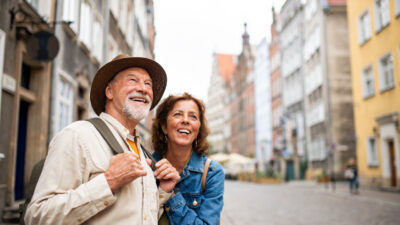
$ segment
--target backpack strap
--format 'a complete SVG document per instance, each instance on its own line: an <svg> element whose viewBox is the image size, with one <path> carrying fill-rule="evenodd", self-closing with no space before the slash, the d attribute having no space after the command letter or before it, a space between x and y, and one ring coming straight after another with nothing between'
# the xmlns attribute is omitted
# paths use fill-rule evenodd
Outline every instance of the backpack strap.
<svg viewBox="0 0 400 225"><path fill-rule="evenodd" d="M115 137L110 130L103 120L97 117L93 118L87 120L93 124L111 148L114 154L119 154L124 152L121 146L118 142ZM151 162L151 167L154 172L155 168L155 165L156 161L149 152L145 149L143 145L139 145L143 151L145 158L147 158L151 159L152 163Z"/></svg>
<svg viewBox="0 0 400 225"><path fill-rule="evenodd" d="M140 146L142 150L145 157L145 158L149 158L152 162L150 167L151 167L154 172L156 170L155 163L156 165L156 161L155 159L146 149L141 143Z"/></svg>
<svg viewBox="0 0 400 225"><path fill-rule="evenodd" d="M97 117L86 120L93 124L102 136L106 141L111 148L114 154L119 154L124 152L121 146L116 139L112 133L103 120Z"/></svg>
<svg viewBox="0 0 400 225"><path fill-rule="evenodd" d="M211 159L207 158L206 163L205 161L204 169L202 177L202 192L206 191L205 190L206 183L206 179L208 171L209 166L211 162Z"/></svg>

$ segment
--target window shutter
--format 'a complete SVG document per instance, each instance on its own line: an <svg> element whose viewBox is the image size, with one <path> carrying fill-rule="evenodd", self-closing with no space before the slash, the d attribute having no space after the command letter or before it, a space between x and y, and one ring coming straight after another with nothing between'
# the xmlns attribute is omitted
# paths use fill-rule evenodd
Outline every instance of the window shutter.
<svg viewBox="0 0 400 225"><path fill-rule="evenodd" d="M363 24L365 28L366 36L365 40L369 40L371 37L371 21L369 12L367 10L367 12L364 19L365 20Z"/></svg>
<svg viewBox="0 0 400 225"><path fill-rule="evenodd" d="M366 141L366 145L367 159L367 164L370 166L372 163L372 159L371 150L370 141L371 137L367 137Z"/></svg>
<svg viewBox="0 0 400 225"><path fill-rule="evenodd" d="M396 0L395 3L395 14L396 16L400 15L400 0Z"/></svg>
<svg viewBox="0 0 400 225"><path fill-rule="evenodd" d="M380 25L379 20L381 19L379 19L381 11L380 10L377 6L377 2L380 0L376 1L375 0L374 9L374 18L375 32L378 32L380 29Z"/></svg>
<svg viewBox="0 0 400 225"><path fill-rule="evenodd" d="M383 20L382 23L383 27L384 26L386 25L389 24L390 20L390 15L389 4L389 0L382 0L381 7L382 7L381 11Z"/></svg>
<svg viewBox="0 0 400 225"><path fill-rule="evenodd" d="M362 19L363 21L362 17L363 16L359 17L358 22L358 39L360 46L363 42L363 34L362 30L363 30L362 28L363 24Z"/></svg>
<svg viewBox="0 0 400 225"><path fill-rule="evenodd" d="M362 88L362 93L364 99L367 95L367 83L366 83L367 81L365 71L365 70L364 68L361 72L361 76Z"/></svg>
<svg viewBox="0 0 400 225"><path fill-rule="evenodd" d="M384 69L382 63L382 58L380 58L378 64L378 69L379 83L380 91L384 90L385 89L384 76Z"/></svg>

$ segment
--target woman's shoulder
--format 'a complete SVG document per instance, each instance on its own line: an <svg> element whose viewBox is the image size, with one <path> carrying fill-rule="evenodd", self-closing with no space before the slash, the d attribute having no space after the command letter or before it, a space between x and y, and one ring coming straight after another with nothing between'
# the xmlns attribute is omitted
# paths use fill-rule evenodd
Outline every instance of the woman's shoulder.
<svg viewBox="0 0 400 225"><path fill-rule="evenodd" d="M218 171L223 171L223 169L222 165L218 162L216 161L211 159L205 155L203 155L204 159L204 161L205 163L207 159L210 159L211 161L209 166L209 170Z"/></svg>

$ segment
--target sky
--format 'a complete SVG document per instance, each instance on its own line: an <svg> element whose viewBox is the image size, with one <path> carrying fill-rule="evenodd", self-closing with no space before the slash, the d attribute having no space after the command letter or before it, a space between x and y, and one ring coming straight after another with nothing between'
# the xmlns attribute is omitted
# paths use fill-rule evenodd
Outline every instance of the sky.
<svg viewBox="0 0 400 225"><path fill-rule="evenodd" d="M269 40L272 17L271 7L273 3L276 9L280 9L285 0L171 0L154 0L154 14L156 34L155 45L155 60L161 64L166 71L168 79L167 86L164 97L170 94L179 94L187 92L207 102L207 95L211 72L213 56L213 53L233 54L238 55L242 49L242 35L244 31L244 23L247 22L247 31L250 36L250 43L255 46L265 37Z"/></svg>

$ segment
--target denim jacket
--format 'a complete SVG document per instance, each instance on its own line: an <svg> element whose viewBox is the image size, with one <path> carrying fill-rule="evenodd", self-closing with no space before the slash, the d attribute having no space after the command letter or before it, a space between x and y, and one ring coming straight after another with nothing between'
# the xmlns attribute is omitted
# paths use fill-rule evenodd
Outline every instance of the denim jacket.
<svg viewBox="0 0 400 225"><path fill-rule="evenodd" d="M205 162L207 158L205 155L193 153L188 163L180 175L181 179L176 185L174 189L175 196L169 199L164 206L166 212L172 225L179 225L194 224L198 225L202 224L217 225L220 219L220 214L222 210L223 206L224 180L224 172L222 166L217 162L213 160L210 164L206 180L205 191L202 193L201 181ZM162 158L156 154L153 155L158 162Z"/></svg>

